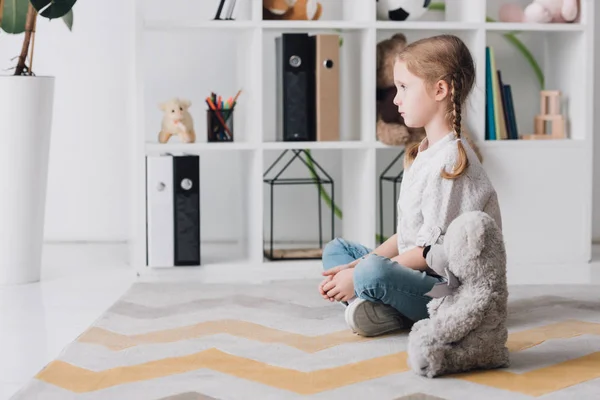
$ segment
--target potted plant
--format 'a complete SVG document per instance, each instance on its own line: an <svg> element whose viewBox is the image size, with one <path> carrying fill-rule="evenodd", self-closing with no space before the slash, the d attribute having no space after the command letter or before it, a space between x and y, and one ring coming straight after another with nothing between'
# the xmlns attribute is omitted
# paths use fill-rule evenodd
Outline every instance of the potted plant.
<svg viewBox="0 0 600 400"><path fill-rule="evenodd" d="M40 276L44 226L47 175L54 94L54 77L35 75L33 64L36 24L38 16L50 19L62 18L68 28L72 29L73 17L72 8L77 0L0 0L0 34L23 34L23 43L20 54L16 57L16 65L9 75L0 75L0 187L2 191L0 206L0 285L17 284L39 281Z"/></svg>

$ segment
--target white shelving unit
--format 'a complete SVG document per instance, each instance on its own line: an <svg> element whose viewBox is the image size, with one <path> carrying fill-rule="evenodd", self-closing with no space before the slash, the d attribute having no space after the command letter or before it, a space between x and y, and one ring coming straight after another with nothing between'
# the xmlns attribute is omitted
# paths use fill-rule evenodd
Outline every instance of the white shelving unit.
<svg viewBox="0 0 600 400"><path fill-rule="evenodd" d="M262 21L262 0L239 0L235 21L213 21L207 13L200 15L185 8L187 3L163 12L159 1L136 0L135 46L135 130L132 139L133 152L132 221L132 264L140 271L145 271L145 155L165 152L182 152L206 155L200 171L218 171L222 168L239 168L239 180L231 186L207 189L216 196L231 198L237 213L238 248L224 262L274 263L263 258L267 229L263 175L274 155L286 149L311 149L317 159L333 157L342 166L335 194L343 206L344 215L335 234L374 247L379 227L378 177L383 168L401 149L378 143L375 130L375 63L377 43L397 32L405 33L409 41L441 33L451 33L460 36L471 49L477 68L476 85L466 115L467 123L485 158L484 164L499 193L509 260L509 270L539 264L587 263L591 256L592 184L593 44L593 0L582 0L581 22L571 24L515 24L486 22L486 15L496 19L499 1L491 0L482 8L480 0L453 1L454 15L465 20L445 21L443 12L428 12L422 20L402 23L376 20L375 0L321 0L324 5L336 3L331 13L318 21ZM284 32L339 33L344 40L341 50L341 142L275 142L274 38ZM502 71L504 83L512 83L519 133L532 132L534 115L539 111L539 88L531 68L502 35L516 30L545 72L545 89L557 89L563 93L563 111L567 121L568 139L552 141L485 141L485 46L494 46L498 68ZM156 104L178 92L191 93L198 142L193 144L158 144L156 140L161 116ZM234 118L234 143L206 143L204 99L212 90L233 96L239 88L244 88ZM202 218L216 218L226 209L210 210L201 209ZM386 234L390 234L395 222L386 221ZM148 13L150 2L157 6ZM201 61L194 65L192 55ZM330 210L324 209L325 222Z"/></svg>

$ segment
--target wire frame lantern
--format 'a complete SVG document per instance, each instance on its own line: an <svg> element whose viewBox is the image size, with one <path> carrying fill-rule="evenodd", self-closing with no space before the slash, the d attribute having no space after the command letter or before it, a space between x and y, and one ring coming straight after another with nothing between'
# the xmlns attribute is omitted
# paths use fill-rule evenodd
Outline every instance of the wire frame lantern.
<svg viewBox="0 0 600 400"><path fill-rule="evenodd" d="M301 149L294 149L292 150L284 150L263 174L263 182L270 185L270 239L269 248L264 250L264 256L270 260L292 260L321 259L323 247L323 231L322 226L323 222L322 213L322 198L321 193L324 189L324 185L330 185L331 189L331 241L335 237L334 228L335 207L334 196L334 182L330 175L318 164L308 151ZM281 185L315 185L318 199L318 216L319 224L318 228L319 242L319 248L315 249L282 249L274 250L273 246L274 236L274 187ZM282 178L281 176L295 160L299 160L307 167L311 177L305 178ZM267 178L267 176L282 160L285 155L290 151L294 154L272 178Z"/></svg>
<svg viewBox="0 0 600 400"><path fill-rule="evenodd" d="M379 200L380 204L379 207L380 229L378 241L379 245L385 241L383 233L384 229L384 219L383 196L383 182L391 182L393 186L393 228L395 234L397 230L396 219L397 221L397 210L396 203L398 196L399 188L403 178L404 170L403 166L398 174L385 176L388 172L398 161L398 160L404 156L405 150L403 149L384 170L380 175L379 180Z"/></svg>

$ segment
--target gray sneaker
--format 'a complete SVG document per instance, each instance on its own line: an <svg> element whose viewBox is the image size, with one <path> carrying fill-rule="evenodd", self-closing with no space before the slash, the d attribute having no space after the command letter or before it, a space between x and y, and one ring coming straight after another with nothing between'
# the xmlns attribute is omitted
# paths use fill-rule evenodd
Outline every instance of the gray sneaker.
<svg viewBox="0 0 600 400"><path fill-rule="evenodd" d="M377 336L397 330L406 329L410 327L410 322L392 306L380 303L373 302L359 298L357 298L346 307L345 314L345 320L349 327L357 334L368 337Z"/></svg>

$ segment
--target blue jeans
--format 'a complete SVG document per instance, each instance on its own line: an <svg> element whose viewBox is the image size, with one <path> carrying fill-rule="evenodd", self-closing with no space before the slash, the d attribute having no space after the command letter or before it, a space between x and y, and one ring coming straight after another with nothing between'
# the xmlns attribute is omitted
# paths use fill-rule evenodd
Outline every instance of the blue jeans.
<svg viewBox="0 0 600 400"><path fill-rule="evenodd" d="M432 298L425 295L436 283L442 282L445 278L429 275L425 272L416 270L403 266L388 258L376 255L370 255L356 265L354 273L354 279L355 293L358 298L390 305L406 317L414 322L428 317L427 305ZM363 245L337 238L327 244L323 251L322 262L325 270L344 264L349 263L373 251Z"/></svg>

